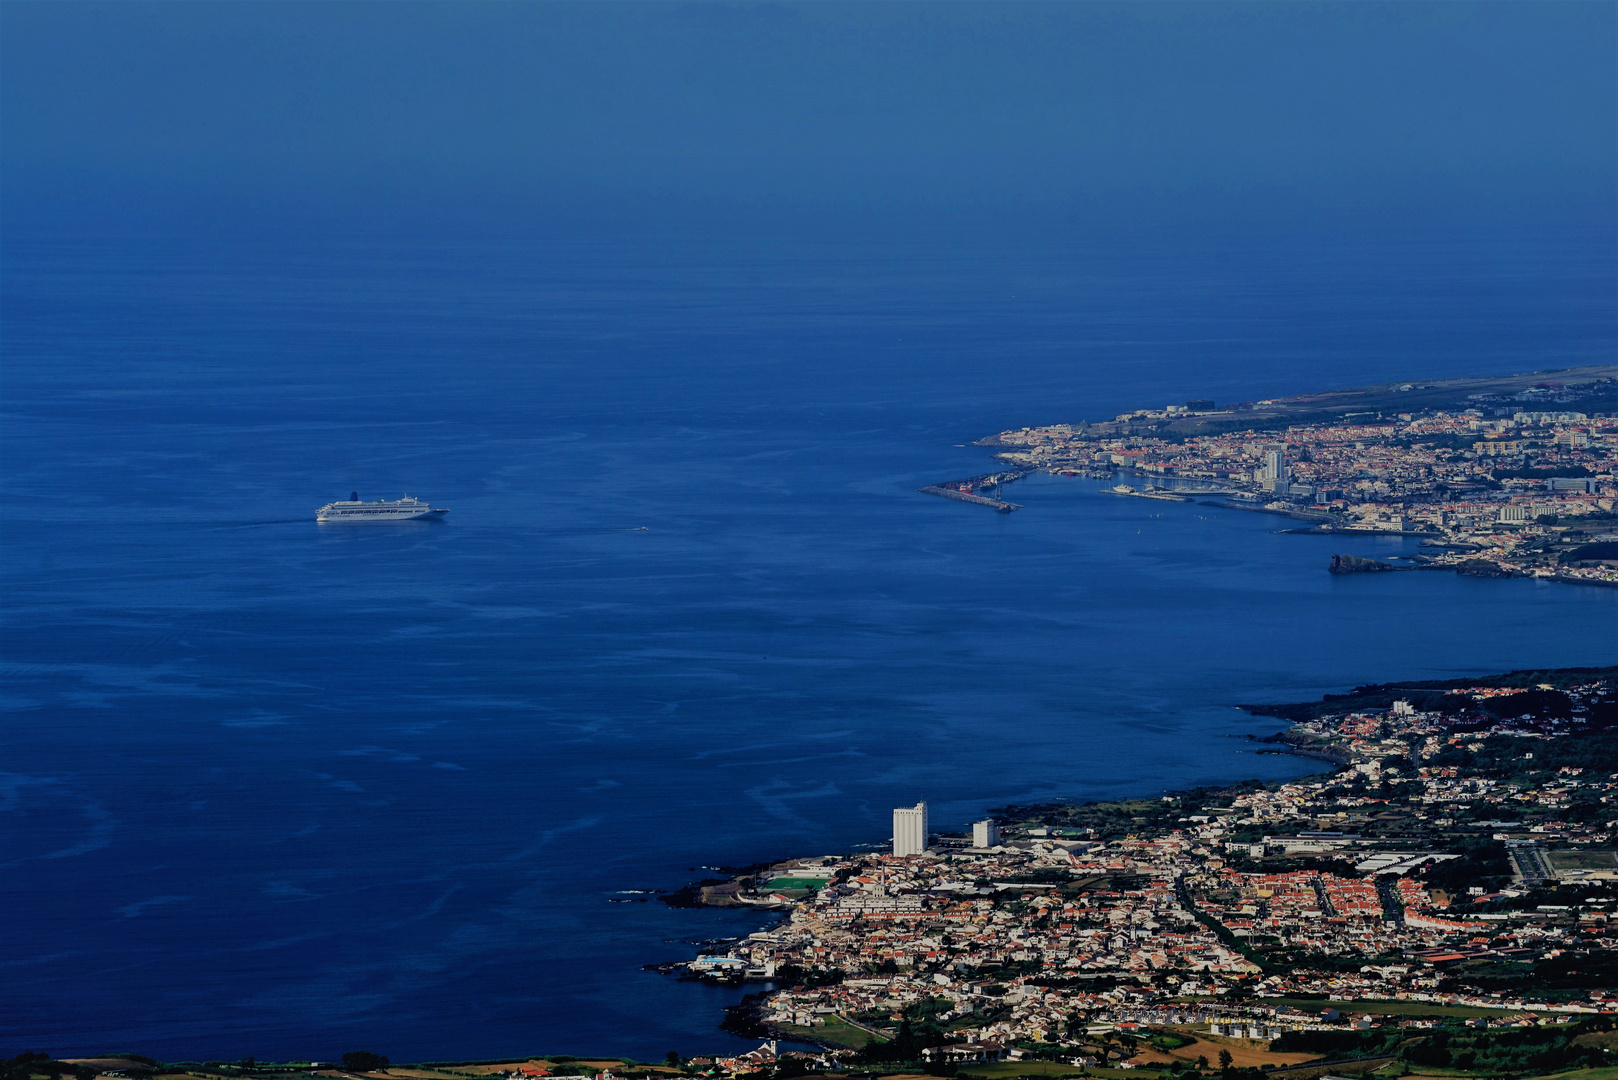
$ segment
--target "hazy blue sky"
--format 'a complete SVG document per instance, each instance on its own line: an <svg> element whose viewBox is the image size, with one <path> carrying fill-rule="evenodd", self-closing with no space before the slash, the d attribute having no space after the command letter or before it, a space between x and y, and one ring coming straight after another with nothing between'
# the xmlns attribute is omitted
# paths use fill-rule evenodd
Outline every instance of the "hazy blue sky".
<svg viewBox="0 0 1618 1080"><path fill-rule="evenodd" d="M1211 216L1255 207L1350 213L1515 213L1610 220L1618 155L1618 7L1611 3L765 3L9 2L2 4L4 180L9 218L110 205L182 205L189 200L286 205L553 207L661 202L711 206L1000 209L1056 206L1071 212Z"/></svg>

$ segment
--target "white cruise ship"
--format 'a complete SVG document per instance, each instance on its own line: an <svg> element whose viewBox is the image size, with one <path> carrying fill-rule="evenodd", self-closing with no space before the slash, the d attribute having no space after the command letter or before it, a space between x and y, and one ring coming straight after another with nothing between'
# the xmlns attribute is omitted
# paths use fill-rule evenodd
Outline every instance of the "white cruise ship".
<svg viewBox="0 0 1618 1080"><path fill-rule="evenodd" d="M433 509L428 502L405 495L395 501L360 501L357 492L352 494L350 500L329 503L317 511L317 522L344 523L380 523L426 519L437 519L448 513L448 509Z"/></svg>

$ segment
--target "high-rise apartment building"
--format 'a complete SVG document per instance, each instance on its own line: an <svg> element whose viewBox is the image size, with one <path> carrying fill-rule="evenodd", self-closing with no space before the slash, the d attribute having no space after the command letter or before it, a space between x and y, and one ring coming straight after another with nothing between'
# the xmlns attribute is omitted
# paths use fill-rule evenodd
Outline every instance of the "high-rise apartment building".
<svg viewBox="0 0 1618 1080"><path fill-rule="evenodd" d="M991 819L972 823L972 847L979 849L987 849L1000 845L1001 839L999 826Z"/></svg>
<svg viewBox="0 0 1618 1080"><path fill-rule="evenodd" d="M919 855L926 852L929 832L927 803L919 801L913 808L896 808L893 812L893 854L897 856Z"/></svg>
<svg viewBox="0 0 1618 1080"><path fill-rule="evenodd" d="M1289 486L1290 469L1286 462L1284 447L1273 447L1264 452L1263 463L1255 472L1255 480L1266 490L1274 492L1285 492Z"/></svg>

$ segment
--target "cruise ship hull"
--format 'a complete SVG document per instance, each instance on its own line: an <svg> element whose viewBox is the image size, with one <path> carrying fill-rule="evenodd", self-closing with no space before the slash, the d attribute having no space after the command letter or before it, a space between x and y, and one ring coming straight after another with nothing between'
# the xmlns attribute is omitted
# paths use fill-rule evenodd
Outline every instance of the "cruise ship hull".
<svg viewBox="0 0 1618 1080"><path fill-rule="evenodd" d="M449 511L445 509L431 509L422 511L398 512L339 512L327 514L318 514L316 519L319 523L342 524L383 524L406 521L421 520L441 520Z"/></svg>
<svg viewBox="0 0 1618 1080"><path fill-rule="evenodd" d="M445 509L434 509L428 502L406 495L398 500L361 501L356 494L350 499L326 504L317 510L316 522L331 524L385 524L398 522L439 519L449 512Z"/></svg>

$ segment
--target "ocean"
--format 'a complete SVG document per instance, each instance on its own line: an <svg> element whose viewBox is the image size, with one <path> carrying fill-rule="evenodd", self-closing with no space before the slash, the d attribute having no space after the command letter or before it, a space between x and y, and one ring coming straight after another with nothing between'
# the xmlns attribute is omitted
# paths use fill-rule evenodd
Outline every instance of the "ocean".
<svg viewBox="0 0 1618 1080"><path fill-rule="evenodd" d="M1366 682L1612 662L1618 590L1428 574L1329 576L1330 554L1394 554L1406 539L1278 536L1282 518L1108 496L1101 481L1036 476L1007 491L1027 508L1009 516L916 493L918 486L989 469L973 440L1008 427L1086 419L1193 398L1248 400L1334 386L1609 362L1615 345L1611 237L1529 231L1477 240L1415 235L952 243L915 237L462 234L172 229L123 235L8 235L4 255L3 583L5 689L0 794L0 1045L70 1056L132 1050L167 1059L324 1059L366 1048L405 1062L547 1053L695 1054L749 1046L718 1027L742 991L684 984L642 968L769 922L761 914L672 909L636 890L673 889L719 865L839 851L886 838L891 807L927 799L937 828L957 828L1011 801L1107 798L1228 780L1301 776L1316 763L1259 752L1247 736L1278 730L1237 704L1304 699ZM317 527L314 508L354 490L371 499L411 493L452 509L446 522L378 528Z"/></svg>

